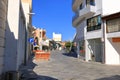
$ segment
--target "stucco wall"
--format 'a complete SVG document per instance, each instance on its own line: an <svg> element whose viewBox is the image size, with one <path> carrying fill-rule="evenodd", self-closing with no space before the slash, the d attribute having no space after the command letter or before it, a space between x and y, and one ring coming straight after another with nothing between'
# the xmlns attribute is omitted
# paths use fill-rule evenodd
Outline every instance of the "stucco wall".
<svg viewBox="0 0 120 80"><path fill-rule="evenodd" d="M89 46L89 44L88 40L85 40L85 61L87 61L91 60L91 46Z"/></svg>
<svg viewBox="0 0 120 80"><path fill-rule="evenodd" d="M102 0L95 0L95 7L96 11L95 15L101 14L102 12Z"/></svg>
<svg viewBox="0 0 120 80"><path fill-rule="evenodd" d="M18 39L18 34L19 26L18 28L19 24L19 12L20 4L19 0L8 0L8 10L7 21L6 32L5 37L6 35L5 48L5 71L14 70L18 69L16 68L17 58L18 50L17 52L18 45L17 47ZM8 67L9 65L9 69Z"/></svg>
<svg viewBox="0 0 120 80"><path fill-rule="evenodd" d="M76 33L77 31L76 39L79 40L84 40L85 33L86 25L86 20L85 20L81 22L81 24L76 27Z"/></svg>
<svg viewBox="0 0 120 80"><path fill-rule="evenodd" d="M107 15L119 12L120 10L120 0L115 0L117 1L111 0L102 0L102 10L103 8L102 13L103 17L105 15Z"/></svg>
<svg viewBox="0 0 120 80"><path fill-rule="evenodd" d="M20 65L24 63L25 47L26 47L25 44L25 27L26 29L25 23L25 19L23 13L22 9L21 11L20 9L19 18L19 34L18 38L19 36L18 41L18 42L17 46L18 44L17 48L18 46L17 51L18 51L17 55L18 53L17 58L17 69L18 69Z"/></svg>
<svg viewBox="0 0 120 80"><path fill-rule="evenodd" d="M9 0L8 8L7 23L5 37L6 35L5 47L6 45L5 50L5 71L9 71L14 70L12 71L18 70L19 66L23 63L24 63L25 46L25 21L24 13L21 5L20 4L20 0ZM9 65L9 69L8 67Z"/></svg>
<svg viewBox="0 0 120 80"><path fill-rule="evenodd" d="M30 23L31 24L30 16L33 16L29 14L30 12L30 5L31 7L32 8L31 4L27 3L29 2L24 2L24 0L22 0L23 11L24 11L26 22L26 44L24 45L28 46L26 48L26 59L27 61L31 53L31 44L28 44L28 39L31 37L33 37L29 35L33 32L29 32L28 27L31 27ZM25 0L25 1L26 1L27 0ZM31 1L32 1L33 0L31 0Z"/></svg>
<svg viewBox="0 0 120 80"><path fill-rule="evenodd" d="M106 45L105 50L106 48L105 52L106 50L105 55L105 63L108 64L120 64L120 43L118 42L112 42L112 39L108 38L110 39L106 39Z"/></svg>
<svg viewBox="0 0 120 80"><path fill-rule="evenodd" d="M86 39L89 39L100 38L102 37L102 30L94 30L96 31L91 31L86 33Z"/></svg>

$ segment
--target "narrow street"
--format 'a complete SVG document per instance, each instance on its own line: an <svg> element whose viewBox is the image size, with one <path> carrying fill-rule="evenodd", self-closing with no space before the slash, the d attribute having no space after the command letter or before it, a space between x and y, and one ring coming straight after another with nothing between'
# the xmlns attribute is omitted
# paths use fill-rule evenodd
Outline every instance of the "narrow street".
<svg viewBox="0 0 120 80"><path fill-rule="evenodd" d="M33 60L32 62L30 61L26 67L27 68L23 68L23 73L24 71L23 77L26 77L22 80L120 80L120 66L110 66L99 63L93 62L86 62L71 56L67 55L65 55L67 54L63 52L65 51L52 51L51 53L51 57L49 61L37 61Z"/></svg>

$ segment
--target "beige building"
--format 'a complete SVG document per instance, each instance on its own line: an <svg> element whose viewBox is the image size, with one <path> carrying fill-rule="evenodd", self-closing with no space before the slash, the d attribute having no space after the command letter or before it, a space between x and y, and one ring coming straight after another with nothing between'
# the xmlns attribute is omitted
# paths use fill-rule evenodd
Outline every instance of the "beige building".
<svg viewBox="0 0 120 80"><path fill-rule="evenodd" d="M46 38L46 30L44 29L40 29L38 28L34 30L33 33L34 38L37 37L38 37L40 41Z"/></svg>
<svg viewBox="0 0 120 80"><path fill-rule="evenodd" d="M46 39L46 31L47 30L38 28L33 31L33 35L34 39L37 38L38 40L37 44L40 46L40 43L41 41Z"/></svg>
<svg viewBox="0 0 120 80"><path fill-rule="evenodd" d="M7 9L8 1L6 0L0 0L0 80L1 80L1 75L3 71L4 63L4 58L5 44L5 31L6 25L7 19L6 21L7 13Z"/></svg>
<svg viewBox="0 0 120 80"><path fill-rule="evenodd" d="M61 34L57 34L53 32L53 40L58 42L62 41L62 35Z"/></svg>

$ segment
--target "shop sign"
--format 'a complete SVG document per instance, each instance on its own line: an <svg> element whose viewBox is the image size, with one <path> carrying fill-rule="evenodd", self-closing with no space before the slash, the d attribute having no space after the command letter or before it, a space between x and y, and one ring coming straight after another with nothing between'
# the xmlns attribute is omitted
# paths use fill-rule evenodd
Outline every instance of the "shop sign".
<svg viewBox="0 0 120 80"><path fill-rule="evenodd" d="M120 37L116 38L112 38L112 42L120 42Z"/></svg>

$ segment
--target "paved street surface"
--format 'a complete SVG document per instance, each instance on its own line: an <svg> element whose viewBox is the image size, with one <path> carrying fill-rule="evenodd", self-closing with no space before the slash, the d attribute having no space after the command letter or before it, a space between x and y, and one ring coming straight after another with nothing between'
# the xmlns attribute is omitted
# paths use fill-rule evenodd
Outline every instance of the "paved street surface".
<svg viewBox="0 0 120 80"><path fill-rule="evenodd" d="M23 76L24 80L120 80L120 66L110 66L99 63L93 62L86 62L80 59L78 59L74 57L71 57L73 56L66 53L63 51L52 51L51 53L51 57L49 61L37 61L33 60L33 62L30 61L28 65L29 66L27 66L23 69L24 73Z"/></svg>

